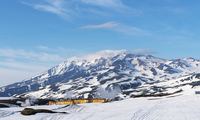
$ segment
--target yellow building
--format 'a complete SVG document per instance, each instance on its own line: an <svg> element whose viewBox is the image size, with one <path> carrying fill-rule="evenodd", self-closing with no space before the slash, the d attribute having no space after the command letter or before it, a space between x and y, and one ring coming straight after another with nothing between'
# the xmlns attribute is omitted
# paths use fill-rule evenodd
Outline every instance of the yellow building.
<svg viewBox="0 0 200 120"><path fill-rule="evenodd" d="M90 103L101 103L105 102L105 99L90 99Z"/></svg>
<svg viewBox="0 0 200 120"><path fill-rule="evenodd" d="M49 105L61 105L72 104L76 104L91 103L101 103L105 102L105 99L63 99L60 101L49 101Z"/></svg>

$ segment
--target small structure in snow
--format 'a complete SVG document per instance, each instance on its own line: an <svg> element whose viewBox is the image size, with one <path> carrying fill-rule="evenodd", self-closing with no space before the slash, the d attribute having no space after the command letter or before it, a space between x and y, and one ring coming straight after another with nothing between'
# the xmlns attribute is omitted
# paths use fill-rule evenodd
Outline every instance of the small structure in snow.
<svg viewBox="0 0 200 120"><path fill-rule="evenodd" d="M195 94L200 94L200 91L195 91Z"/></svg>
<svg viewBox="0 0 200 120"><path fill-rule="evenodd" d="M60 105L71 104L75 104L90 103L104 103L105 101L105 99L63 99L60 101L49 101L49 105Z"/></svg>

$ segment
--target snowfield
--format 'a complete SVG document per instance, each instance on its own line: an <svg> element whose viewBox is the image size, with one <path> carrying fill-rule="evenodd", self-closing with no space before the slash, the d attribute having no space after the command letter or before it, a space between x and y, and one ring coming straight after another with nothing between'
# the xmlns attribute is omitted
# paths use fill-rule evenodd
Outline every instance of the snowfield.
<svg viewBox="0 0 200 120"><path fill-rule="evenodd" d="M62 108L64 105L39 106L31 106L27 108L42 109L47 109L56 111L61 112L66 112L69 114L54 113L56 114L42 113L37 113L36 115L26 116L22 115L17 111L21 111L25 108L21 107L7 108L0 108L0 119L3 120L189 120L187 119L196 120L200 120L200 95L186 95L182 93L178 93L180 94L175 94L170 96L160 97L133 98L128 99L124 100L105 103L88 103L84 104L72 105Z"/></svg>

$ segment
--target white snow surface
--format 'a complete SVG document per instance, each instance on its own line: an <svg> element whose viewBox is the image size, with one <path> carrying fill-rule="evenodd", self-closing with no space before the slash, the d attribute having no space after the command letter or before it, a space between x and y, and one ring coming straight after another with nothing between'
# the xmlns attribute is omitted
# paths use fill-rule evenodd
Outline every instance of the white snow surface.
<svg viewBox="0 0 200 120"><path fill-rule="evenodd" d="M8 100L17 99L19 98L11 97L0 97L0 100Z"/></svg>
<svg viewBox="0 0 200 120"><path fill-rule="evenodd" d="M113 120L189 120L187 119L196 120L200 120L200 95L196 95L174 94L174 95L162 97L157 97L135 98L131 98L124 100L105 103L90 103L74 105L71 105L65 108L60 108L64 106L64 105L39 106L31 106L28 108L41 109L47 109L62 112L66 112L69 114L53 113L55 114L43 113L37 113L36 115L26 116L21 115L19 111L23 110L23 107L9 108L0 108L0 116L1 120L58 120Z"/></svg>

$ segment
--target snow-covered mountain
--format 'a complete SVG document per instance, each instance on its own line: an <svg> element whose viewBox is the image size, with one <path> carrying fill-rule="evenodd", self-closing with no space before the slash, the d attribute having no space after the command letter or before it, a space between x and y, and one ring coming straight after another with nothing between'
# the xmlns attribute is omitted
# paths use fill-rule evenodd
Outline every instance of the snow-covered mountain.
<svg viewBox="0 0 200 120"><path fill-rule="evenodd" d="M150 55L141 55L134 51L120 50L105 50L80 58L76 58L76 57L68 59L62 63L40 74L25 80L6 86L0 88L0 96L20 96L25 95L34 96L38 98L62 98L67 95L65 94L69 91L73 92L73 96L84 98L93 97L104 97L111 96L115 97L118 96L122 97L143 94L173 93L185 88L186 86L192 89L196 86L200 85L199 75L200 65L200 61L192 58L187 58L170 60L158 58Z"/></svg>

